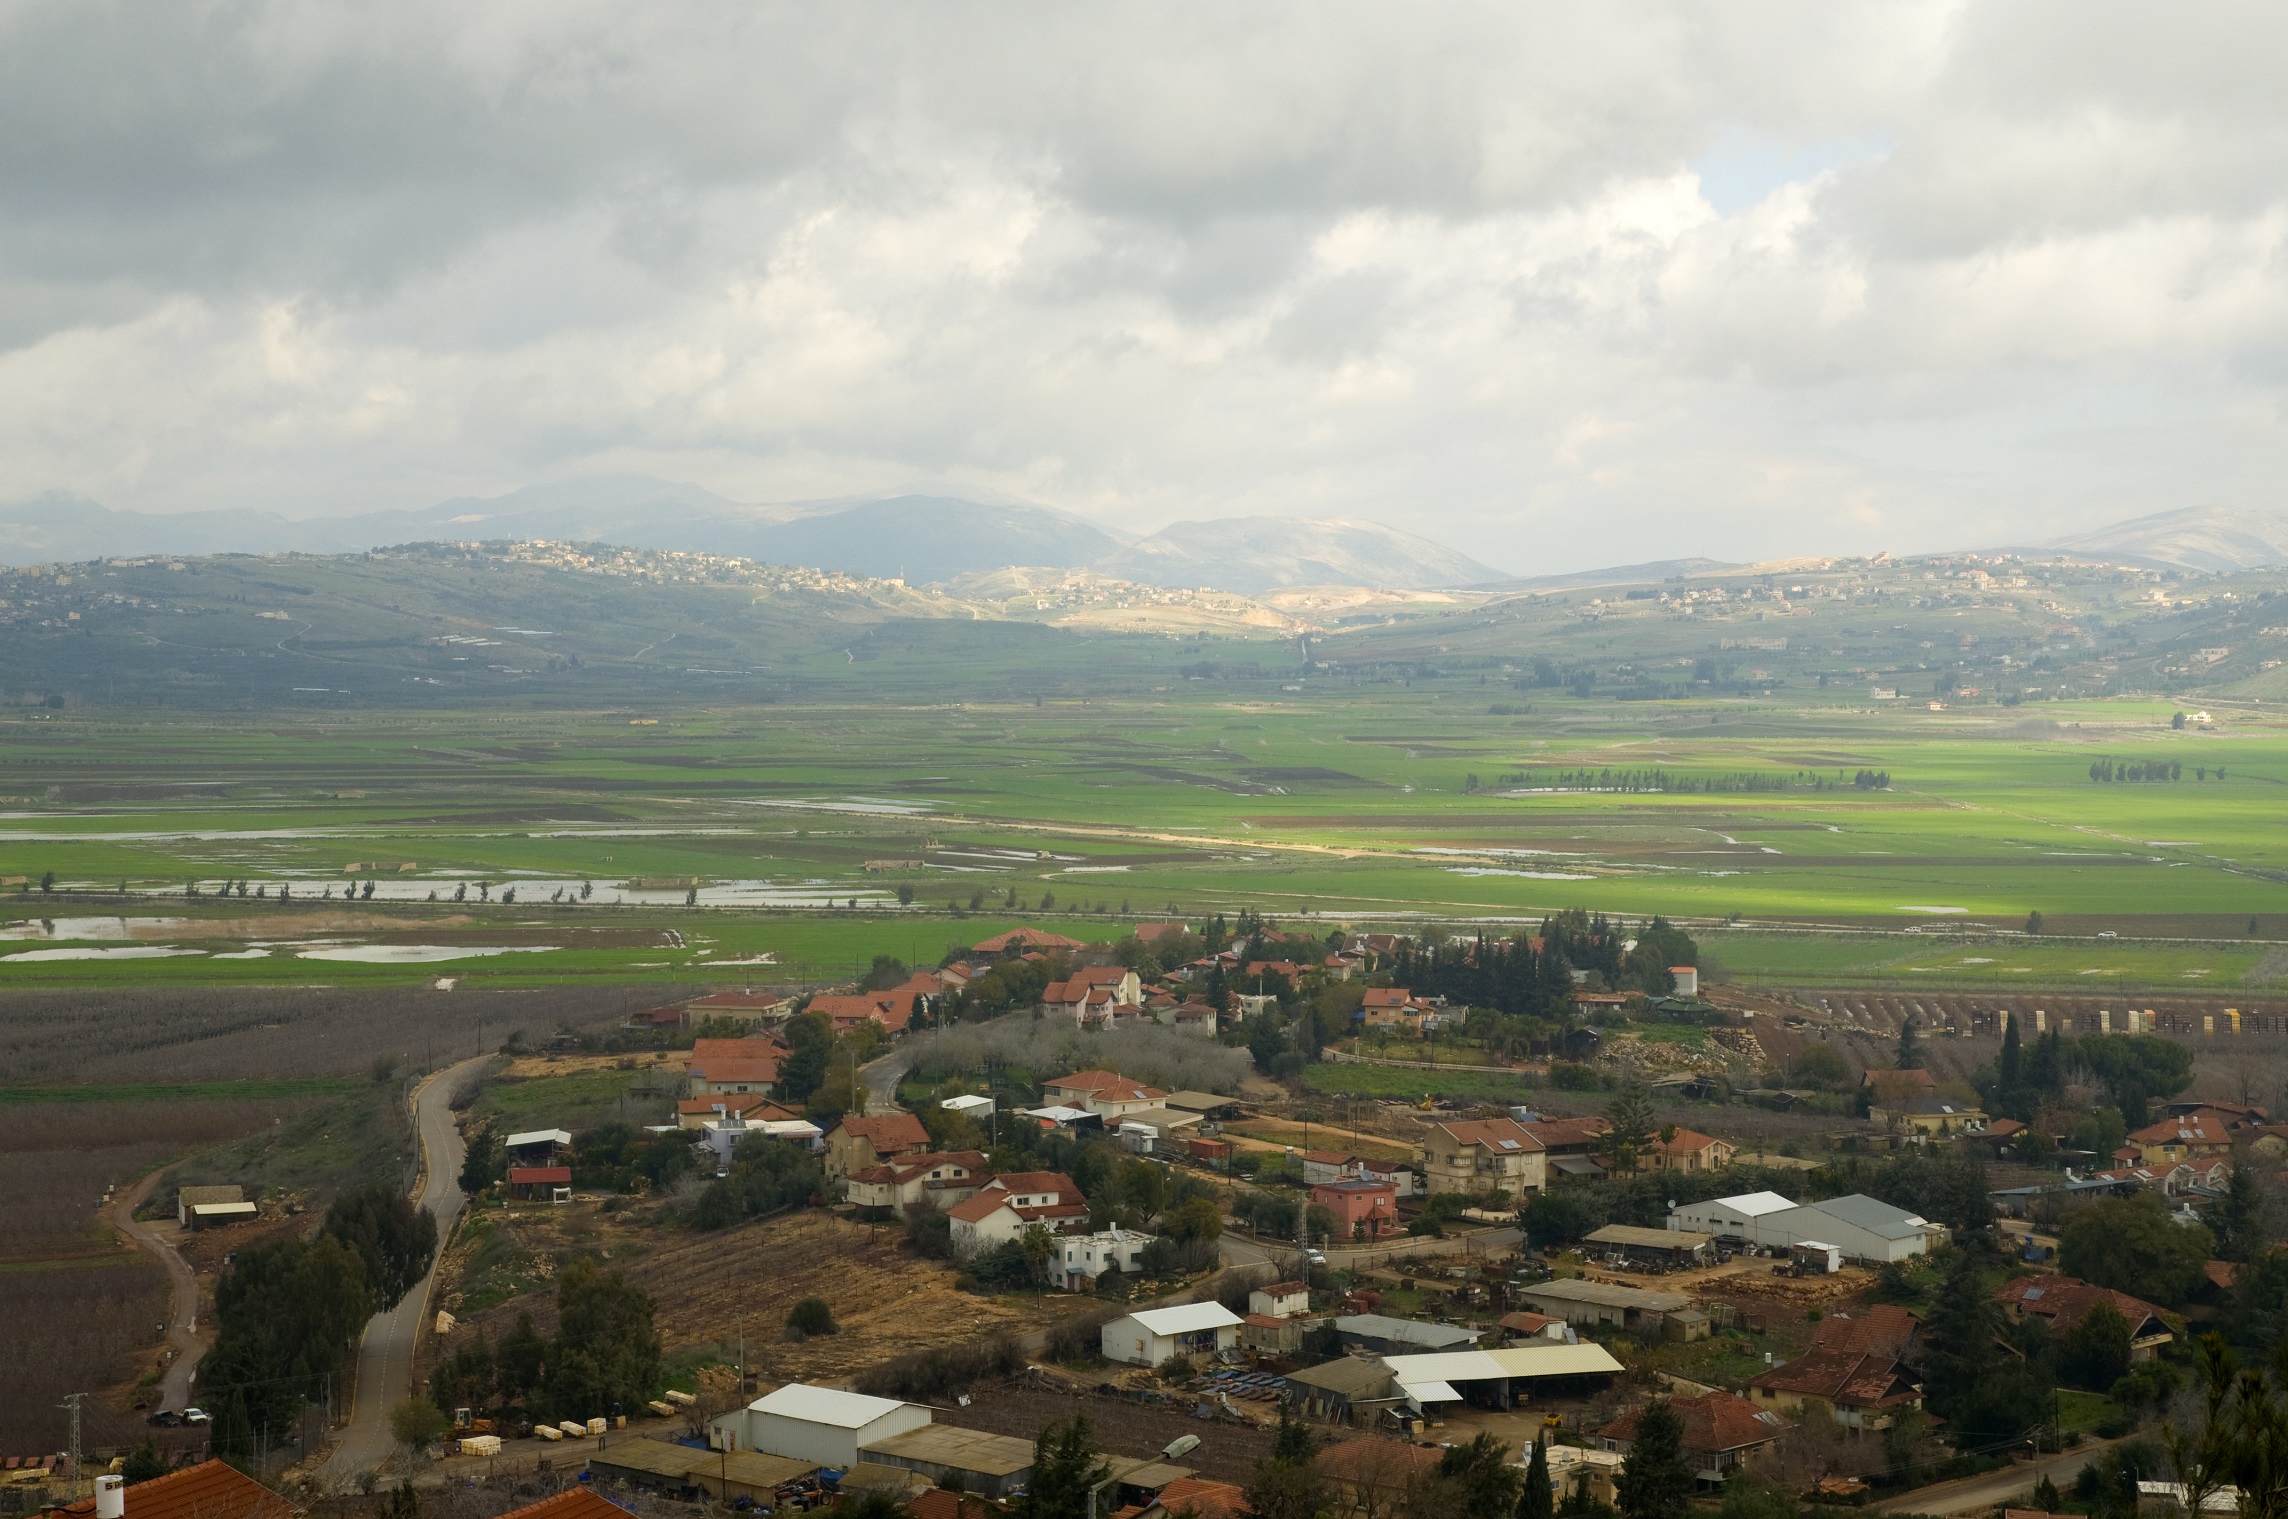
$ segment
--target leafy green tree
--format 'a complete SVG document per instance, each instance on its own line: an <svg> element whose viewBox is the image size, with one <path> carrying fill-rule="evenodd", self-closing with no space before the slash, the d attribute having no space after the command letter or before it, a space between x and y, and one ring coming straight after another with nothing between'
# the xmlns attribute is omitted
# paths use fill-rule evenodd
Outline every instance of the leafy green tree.
<svg viewBox="0 0 2288 1519"><path fill-rule="evenodd" d="M653 1324L654 1303L616 1271L607 1273L592 1259L578 1258L560 1271L557 1282L559 1333L547 1367L550 1404L565 1414L592 1416L646 1401L661 1379L662 1342Z"/></svg>
<svg viewBox="0 0 2288 1519"><path fill-rule="evenodd" d="M1639 1414L1635 1440L1616 1480L1618 1507L1623 1519L1688 1519L1694 1483L1693 1470L1682 1452L1682 1423L1666 1399L1654 1398Z"/></svg>
<svg viewBox="0 0 2288 1519"><path fill-rule="evenodd" d="M1605 1224L1605 1211L1598 1201L1586 1195L1582 1188L1544 1189L1532 1195L1520 1211L1519 1222L1529 1245L1537 1250L1572 1243Z"/></svg>
<svg viewBox="0 0 2288 1519"><path fill-rule="evenodd" d="M520 1310L513 1328L502 1338L494 1357L496 1390L503 1403L517 1403L540 1385L548 1354L548 1345L537 1332L529 1312Z"/></svg>
<svg viewBox="0 0 2288 1519"><path fill-rule="evenodd" d="M2132 1329L2124 1315L2109 1302L2101 1302L2059 1339L2058 1358L2061 1375L2074 1386L2105 1393L2131 1369Z"/></svg>
<svg viewBox="0 0 2288 1519"><path fill-rule="evenodd" d="M1507 1444L1493 1433L1482 1433L1465 1444L1445 1448L1433 1478L1437 1496L1430 1511L1463 1519L1513 1519L1519 1505L1524 1473L1507 1462Z"/></svg>
<svg viewBox="0 0 2288 1519"><path fill-rule="evenodd" d="M1271 1454L1257 1468L1245 1488L1249 1511L1259 1519L1317 1519L1332 1499L1332 1486L1317 1467L1317 1442L1310 1429L1283 1407Z"/></svg>
<svg viewBox="0 0 2288 1519"><path fill-rule="evenodd" d="M491 1406L496 1388L496 1363L492 1347L481 1329L439 1360L432 1370L430 1378L431 1400L441 1408L471 1407L480 1408Z"/></svg>
<svg viewBox="0 0 2288 1519"><path fill-rule="evenodd" d="M1515 1511L1515 1519L1554 1519L1555 1497L1548 1460L1546 1436L1537 1436L1528 1464Z"/></svg>
<svg viewBox="0 0 2288 1519"><path fill-rule="evenodd" d="M823 1015L805 1013L788 1020L782 1032L791 1052L778 1066L779 1095L789 1103L803 1103L824 1083L833 1042L831 1025Z"/></svg>
<svg viewBox="0 0 2288 1519"><path fill-rule="evenodd" d="M127 1454L123 1461L121 1471L125 1486L129 1487L167 1474L172 1468L159 1450L153 1438L147 1436L140 1444Z"/></svg>
<svg viewBox="0 0 2288 1519"><path fill-rule="evenodd" d="M2099 1079L2129 1130L2142 1127L2150 1120L2149 1105L2152 1099L2174 1096L2191 1084L2193 1052L2189 1046L2155 1036L2122 1034L2089 1034L2077 1040L2072 1049L2072 1063Z"/></svg>
<svg viewBox="0 0 2288 1519"><path fill-rule="evenodd" d="M347 1365L357 1339L374 1306L364 1263L354 1250L323 1233L312 1241L283 1238L241 1248L215 1285L216 1342L200 1364L201 1401L211 1416L210 1439L218 1453L239 1456L281 1436L300 1407L322 1396Z"/></svg>
<svg viewBox="0 0 2288 1519"><path fill-rule="evenodd" d="M437 1248L436 1219L391 1184L376 1181L340 1195L329 1209L320 1232L354 1249L363 1263L369 1288L381 1309L394 1306L426 1275Z"/></svg>
<svg viewBox="0 0 2288 1519"><path fill-rule="evenodd" d="M416 1396L405 1400L390 1410L389 1421L393 1436L401 1443L419 1453L445 1435L451 1427L449 1421L439 1408L427 1398Z"/></svg>
<svg viewBox="0 0 2288 1519"><path fill-rule="evenodd" d="M1034 1463L1027 1494L1018 1501L1016 1512L1020 1519L1084 1519L1089 1512L1089 1492L1112 1474L1092 1449L1092 1427L1086 1414L1076 1414L1068 1421L1047 1423L1036 1435Z"/></svg>
<svg viewBox="0 0 2288 1519"><path fill-rule="evenodd" d="M2183 1304L2202 1282L2205 1262L2213 1256L2214 1238L2205 1227L2179 1225L2156 1195L2141 1193L2128 1198L2102 1200L2073 1213L2059 1230L2059 1268L2066 1274L2170 1308Z"/></svg>
<svg viewBox="0 0 2288 1519"><path fill-rule="evenodd" d="M1963 1250L1953 1262L1926 1322L1921 1371L1929 1411L1947 1420L1954 1443L1963 1450L1995 1448L2012 1442L2047 1417L2051 1393L2036 1359L2018 1359L2003 1345L2003 1313L1987 1292L1977 1250Z"/></svg>
<svg viewBox="0 0 2288 1519"><path fill-rule="evenodd" d="M1783 1484L1770 1479L1745 1467L1735 1469L1725 1482L1718 1519L1799 1519L1801 1510L1793 1491Z"/></svg>

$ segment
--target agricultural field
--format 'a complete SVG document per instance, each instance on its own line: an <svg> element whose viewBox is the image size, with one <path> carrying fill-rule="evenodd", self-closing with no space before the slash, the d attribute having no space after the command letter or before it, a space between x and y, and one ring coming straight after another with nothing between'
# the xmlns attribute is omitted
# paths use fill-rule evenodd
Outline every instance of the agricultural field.
<svg viewBox="0 0 2288 1519"><path fill-rule="evenodd" d="M168 1282L159 1262L129 1246L102 1214L108 1198L124 1208L139 1183L154 1182L140 1215L171 1214L175 1183L237 1182L268 1204L318 1206L342 1187L370 1177L401 1178L411 1156L399 1078L422 1063L470 1053L476 1016L489 1018L498 1039L520 1025L536 1036L617 1023L624 996L517 992L502 1006L480 991L457 998L349 991L179 986L0 992L0 1270L13 1311L0 1318L0 1355L14 1371L0 1395L0 1451L17 1454L62 1448L65 1394L84 1391L83 1438L92 1447L131 1444L145 1433L139 1410L159 1362L158 1323L167 1313Z"/></svg>
<svg viewBox="0 0 2288 1519"><path fill-rule="evenodd" d="M2282 718L2252 709L2224 731L2171 729L2168 705L2125 699L2053 705L2037 731L2016 715L1829 710L1772 696L1662 704L1538 698L1532 717L1490 719L1480 697L1405 690L1239 702L1186 688L1149 700L899 708L717 708L634 727L614 714L366 715L259 733L201 723L0 718L0 884L0 986L549 984L605 981L813 983L844 977L884 952L915 962L1026 920L1092 939L1143 918L1256 910L1304 922L1515 927L1567 906L1726 928L1714 952L1727 971L1765 981L2107 977L2262 988L2288 968L2288 838L2266 825L2284 783ZM1672 778L1764 777L1773 790L1631 791L1561 780L1657 772ZM2095 757L2179 765L2178 782L2093 783ZM2009 954L1946 948L1981 937L2009 943ZM1754 932L1776 926L1823 930L1840 938Z"/></svg>

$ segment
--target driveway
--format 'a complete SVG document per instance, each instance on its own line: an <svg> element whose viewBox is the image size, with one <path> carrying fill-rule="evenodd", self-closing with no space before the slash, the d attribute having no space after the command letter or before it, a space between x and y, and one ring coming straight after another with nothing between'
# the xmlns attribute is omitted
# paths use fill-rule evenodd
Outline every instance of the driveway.
<svg viewBox="0 0 2288 1519"><path fill-rule="evenodd" d="M161 1225L136 1220L132 1215L156 1187L165 1171L153 1171L106 1208L107 1220L138 1247L158 1258L170 1280L170 1301L164 1338L173 1354L164 1373L160 1390L159 1408L177 1410L193 1405L192 1391L197 1365L212 1341L198 1331L199 1289L195 1274L173 1243L179 1229L172 1223Z"/></svg>
<svg viewBox="0 0 2288 1519"><path fill-rule="evenodd" d="M349 1417L337 1434L335 1448L320 1472L322 1484L338 1489L349 1487L361 1472L377 1469L395 1453L396 1443L389 1426L388 1413L413 1393L412 1364L421 1328L427 1318L437 1265L433 1260L429 1274L393 1308L370 1319L359 1347ZM457 1182L465 1151L449 1104L462 1087L491 1057L478 1055L427 1077L414 1092L415 1126L421 1148L421 1174L415 1201L437 1217L440 1256L464 1201Z"/></svg>

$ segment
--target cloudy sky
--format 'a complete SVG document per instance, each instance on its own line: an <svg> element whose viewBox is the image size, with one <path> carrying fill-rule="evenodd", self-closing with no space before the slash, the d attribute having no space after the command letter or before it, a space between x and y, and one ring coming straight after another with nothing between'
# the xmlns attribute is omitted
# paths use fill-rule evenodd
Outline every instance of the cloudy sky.
<svg viewBox="0 0 2288 1519"><path fill-rule="evenodd" d="M931 487L1052 503L1129 530L1239 512L1379 517L1523 572L1695 553L1727 558L2022 541L2181 505L2280 506L2288 361L2288 13L2276 4L1665 4L631 5L562 0L322 6L26 0L0 9L0 501L60 488L144 511L250 506L302 517L415 504L602 471L650 473L761 501Z"/></svg>

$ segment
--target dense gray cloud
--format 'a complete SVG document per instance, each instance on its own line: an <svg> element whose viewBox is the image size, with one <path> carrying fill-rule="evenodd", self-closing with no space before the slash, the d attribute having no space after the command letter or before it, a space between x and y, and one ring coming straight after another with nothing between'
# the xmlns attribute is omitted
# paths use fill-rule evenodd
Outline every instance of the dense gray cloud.
<svg viewBox="0 0 2288 1519"><path fill-rule="evenodd" d="M400 505L599 470L649 471L758 501L931 485L1042 500L1142 531L1176 518L1264 512L1375 516L1524 570L1693 552L1735 556L2028 540L2111 517L2194 504L2276 506L2288 312L2288 116L2278 104L2288 13L2255 4L2170 11L2106 4L1020 6L112 5L59 1L0 10L0 499L60 486L144 510L247 505L302 515Z"/></svg>

